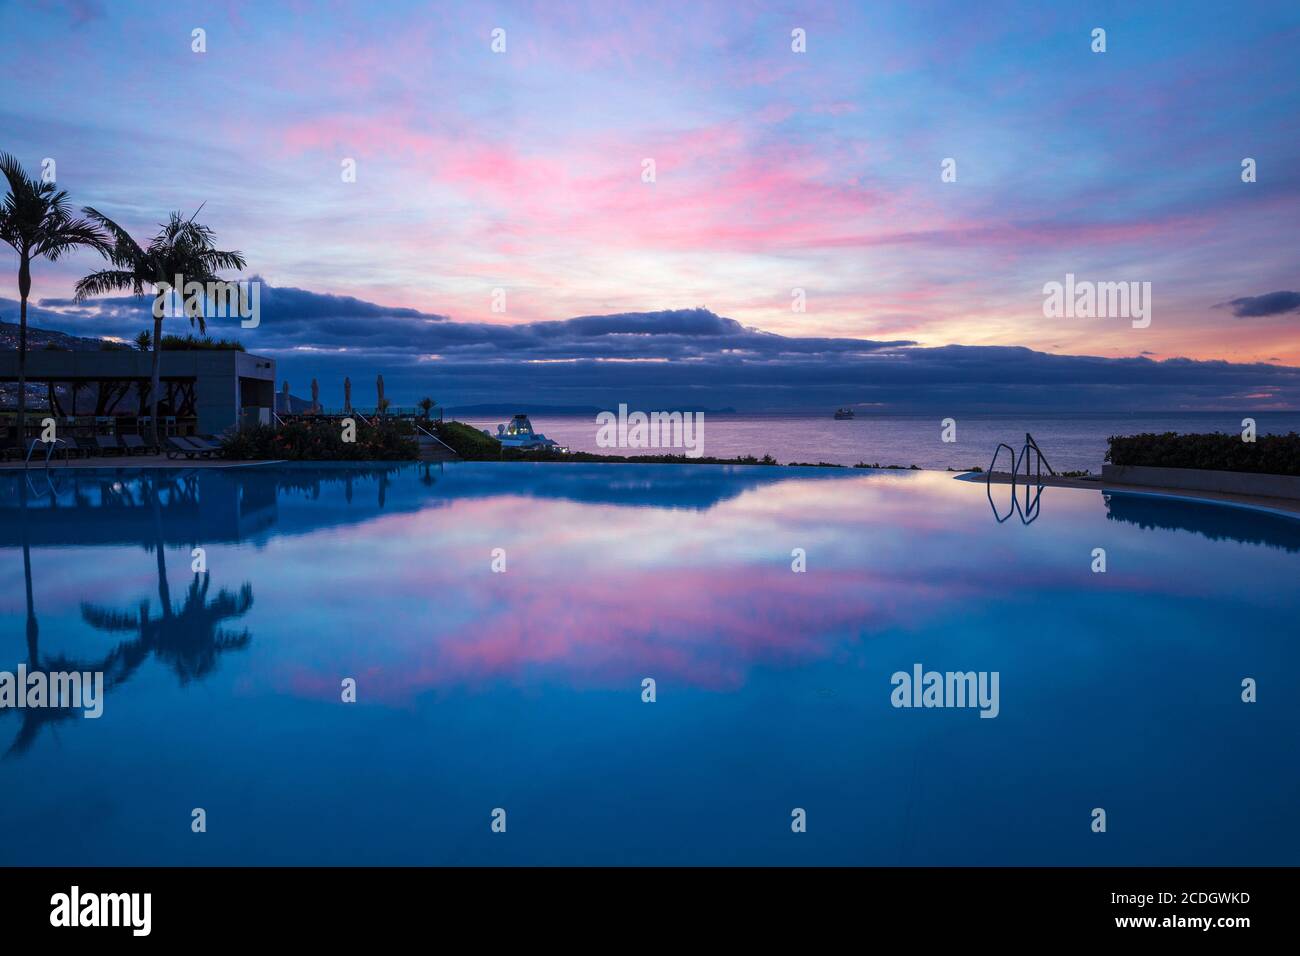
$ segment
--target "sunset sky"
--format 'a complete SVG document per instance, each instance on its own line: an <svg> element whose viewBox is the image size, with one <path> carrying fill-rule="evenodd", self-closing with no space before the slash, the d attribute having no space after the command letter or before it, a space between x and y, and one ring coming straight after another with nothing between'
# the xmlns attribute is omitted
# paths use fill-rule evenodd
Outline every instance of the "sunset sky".
<svg viewBox="0 0 1300 956"><path fill-rule="evenodd" d="M729 368L772 355L771 380L795 393L817 377L812 361L873 369L982 359L1024 368L1018 353L951 350L949 346L1025 346L1049 383L1060 369L1097 369L1063 357L1129 358L1089 384L1166 385L1169 407L1240 402L1300 408L1300 376L1261 365L1300 365L1300 79L1300 6L1294 3L621 3L341 4L143 3L49 2L0 5L0 144L35 171L50 156L75 205L95 205L144 240L171 209L200 214L271 288L261 329L213 328L277 359L292 377L392 374L403 402L429 379L446 400L484 400L518 378L513 361L567 364L599 393L595 362ZM69 305L73 282L100 262L83 253L35 272L33 324L83 334L130 335L144 326L133 301ZM1121 319L1045 319L1042 286L1069 273L1086 280L1151 282L1154 317L1146 330ZM1203 390L1173 358L1250 363L1255 369ZM15 256L0 252L0 319L16 322ZM710 394L709 402L737 405L764 380L750 364L732 394ZM579 400L589 391L564 391L556 370L538 396ZM1106 29L1106 53L1091 52L1093 27ZM1258 182L1242 183L1243 158L1256 160ZM654 370L637 369L630 378L653 392ZM940 181L943 159L956 159L957 182ZM191 52L193 29L205 29L207 53ZM806 30L807 53L791 51L793 29ZM806 290L806 313L791 310L794 288ZM583 325L549 323L582 316L615 316ZM492 312L493 289L505 289L506 312ZM491 51L493 29L505 30L506 52ZM356 182L343 182L342 162L356 160ZM643 159L655 160L656 182L643 182Z"/></svg>

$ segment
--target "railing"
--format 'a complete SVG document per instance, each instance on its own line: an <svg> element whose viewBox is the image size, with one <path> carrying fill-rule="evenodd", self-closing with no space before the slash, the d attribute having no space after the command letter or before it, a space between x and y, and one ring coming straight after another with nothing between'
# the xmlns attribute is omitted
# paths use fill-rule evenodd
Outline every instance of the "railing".
<svg viewBox="0 0 1300 956"><path fill-rule="evenodd" d="M1057 475L1054 471L1030 433L1026 432L1024 445L1021 456L1026 468L1026 477L1028 477L1028 458L1030 450L1034 451L1036 464L1036 476L1041 482L1041 469L1045 464L1051 476Z"/></svg>
<svg viewBox="0 0 1300 956"><path fill-rule="evenodd" d="M348 417L364 417L369 419L378 417L407 420L414 419L440 422L444 420L444 408L440 406L432 406L427 415L424 409L418 406L396 406L390 405L383 408L370 406L330 407L322 405L314 407L309 405L299 410L291 411L286 410L285 416L308 418L319 418L338 419ZM370 407L369 413L363 410Z"/></svg>
<svg viewBox="0 0 1300 956"><path fill-rule="evenodd" d="M1027 481L1030 476L1029 463L1030 452L1034 452L1035 470L1035 477L1040 483L1042 467L1046 466L1051 477L1057 475L1031 434L1025 432L1025 442L1018 457L1015 449L1005 443L999 443L996 448L986 476L986 484L992 474L1001 449L1006 448L1011 455L1012 461L1012 468L1010 473L1014 479L1019 474L1021 464L1025 465L1025 476Z"/></svg>
<svg viewBox="0 0 1300 956"><path fill-rule="evenodd" d="M30 464L31 458L38 445L45 445L45 452L43 466L48 469L51 457L53 453L58 445L64 445L64 456L65 464L68 460L68 455L66 444L62 439L55 438L48 442L37 440L30 440L24 463L24 469L28 468Z"/></svg>
<svg viewBox="0 0 1300 956"><path fill-rule="evenodd" d="M56 502L59 497L66 489L61 490L55 486L54 479L50 470L46 468L42 473L46 480L46 489L39 488L32 483L32 472L26 470L24 474L28 489L34 498L41 499L48 493L52 502ZM75 483L75 478L69 480Z"/></svg>
<svg viewBox="0 0 1300 956"><path fill-rule="evenodd" d="M455 450L429 431L425 429L417 423L413 423L416 431L430 438L434 441L441 445L453 454L456 454Z"/></svg>
<svg viewBox="0 0 1300 956"><path fill-rule="evenodd" d="M996 519L999 524L1009 519L1015 511L1017 505L1015 492L1016 452L1012 447L1005 443L999 443L996 448L988 470L986 474L986 494ZM1004 517L1000 514L992 497L991 489L992 485L991 478L1000 452L1003 448L1007 449L1012 459L1012 506Z"/></svg>
<svg viewBox="0 0 1300 956"><path fill-rule="evenodd" d="M1014 448L1005 443L998 443L986 475L986 493L996 519L999 523L1006 522L1014 513L1019 513L1023 524L1032 523L1040 514L1042 491L1042 468L1046 466L1050 476L1056 476L1055 472L1031 434L1026 431L1025 440L1018 457ZM1010 453L1012 467L1010 472L1012 505L1005 516L1000 514L992 498L992 477L999 454L1004 447ZM1017 492L1017 483L1022 464L1024 468L1025 488L1025 504L1022 510ZM1030 472L1030 455L1032 451L1034 458L1034 472ZM1031 488L1031 476L1037 488Z"/></svg>
<svg viewBox="0 0 1300 956"><path fill-rule="evenodd" d="M443 441L435 434L420 424L419 420L413 419L408 419L417 433L426 437L440 445L454 455L458 453ZM368 418L358 410L354 408L346 416L357 419L372 427L376 425L373 417ZM272 410L272 416L277 425L286 426L284 419L276 412Z"/></svg>
<svg viewBox="0 0 1300 956"><path fill-rule="evenodd" d="M179 434L180 430L177 416L172 415L164 416L159 415L160 432L161 437L172 437ZM140 434L144 434L152 425L152 416L140 414L137 418L137 429ZM189 416L183 420L188 423L197 423L197 417Z"/></svg>

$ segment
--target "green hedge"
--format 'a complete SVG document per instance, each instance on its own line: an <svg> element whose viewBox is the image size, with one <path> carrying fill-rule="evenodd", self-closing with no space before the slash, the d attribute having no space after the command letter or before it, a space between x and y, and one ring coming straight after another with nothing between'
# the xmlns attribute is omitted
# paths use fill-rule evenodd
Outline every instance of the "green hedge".
<svg viewBox="0 0 1300 956"><path fill-rule="evenodd" d="M1105 461L1115 465L1199 469L1295 476L1300 476L1300 436L1293 432L1286 435L1259 435L1254 443L1243 441L1240 434L1181 434L1169 432L1161 434L1147 433L1128 436L1111 436Z"/></svg>
<svg viewBox="0 0 1300 956"><path fill-rule="evenodd" d="M222 445L222 458L235 460L356 461L415 460L418 456L418 448L413 438L403 434L392 424L385 423L373 427L358 419L355 442L343 442L341 425L335 422L289 422L282 426L259 425L243 429L226 438Z"/></svg>
<svg viewBox="0 0 1300 956"><path fill-rule="evenodd" d="M191 333L183 336L175 335L164 335L162 339L162 351L192 351L196 350L227 351L246 351L242 343L235 340L223 338L215 339L209 336L196 336Z"/></svg>
<svg viewBox="0 0 1300 956"><path fill-rule="evenodd" d="M473 427L457 421L443 421L434 423L434 431L438 438L448 445L464 460L496 460L501 458L502 446L498 440Z"/></svg>

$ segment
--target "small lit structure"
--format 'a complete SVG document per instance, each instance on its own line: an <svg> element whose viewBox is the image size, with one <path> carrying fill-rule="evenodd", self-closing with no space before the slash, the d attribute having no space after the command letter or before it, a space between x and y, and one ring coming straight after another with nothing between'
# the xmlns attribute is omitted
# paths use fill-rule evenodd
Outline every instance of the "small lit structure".
<svg viewBox="0 0 1300 956"><path fill-rule="evenodd" d="M521 414L514 416L508 424L498 425L496 437L503 447L525 449L548 449L561 452L568 452L567 448L548 438L544 434L534 431L528 416ZM484 429L484 434L492 435Z"/></svg>

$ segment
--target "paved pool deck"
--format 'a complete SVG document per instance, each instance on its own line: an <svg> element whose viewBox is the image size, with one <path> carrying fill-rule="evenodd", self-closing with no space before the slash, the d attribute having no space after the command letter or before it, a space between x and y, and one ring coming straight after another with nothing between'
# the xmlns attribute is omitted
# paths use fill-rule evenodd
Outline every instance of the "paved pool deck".
<svg viewBox="0 0 1300 956"><path fill-rule="evenodd" d="M272 464L276 461L231 461L219 459L186 458L180 457L172 459L162 455L109 455L73 458L66 461L62 460L50 465L50 469L59 470L66 468L79 469L154 468L228 468ZM24 470L25 465L22 460L8 459L0 463L0 471ZM46 467L43 461L34 462L27 467L33 471L43 471Z"/></svg>
<svg viewBox="0 0 1300 956"><path fill-rule="evenodd" d="M1083 478L1068 478L1044 476L1040 483L1046 487L1062 487L1175 497L1218 502L1240 505L1283 513L1300 517L1300 500L1246 495L1230 493L1105 482L1098 476ZM967 473L960 476L963 480L980 481L987 480L995 484L1011 484L1012 476L1008 473L995 473ZM1026 483L1023 475L1016 480L1018 484Z"/></svg>

